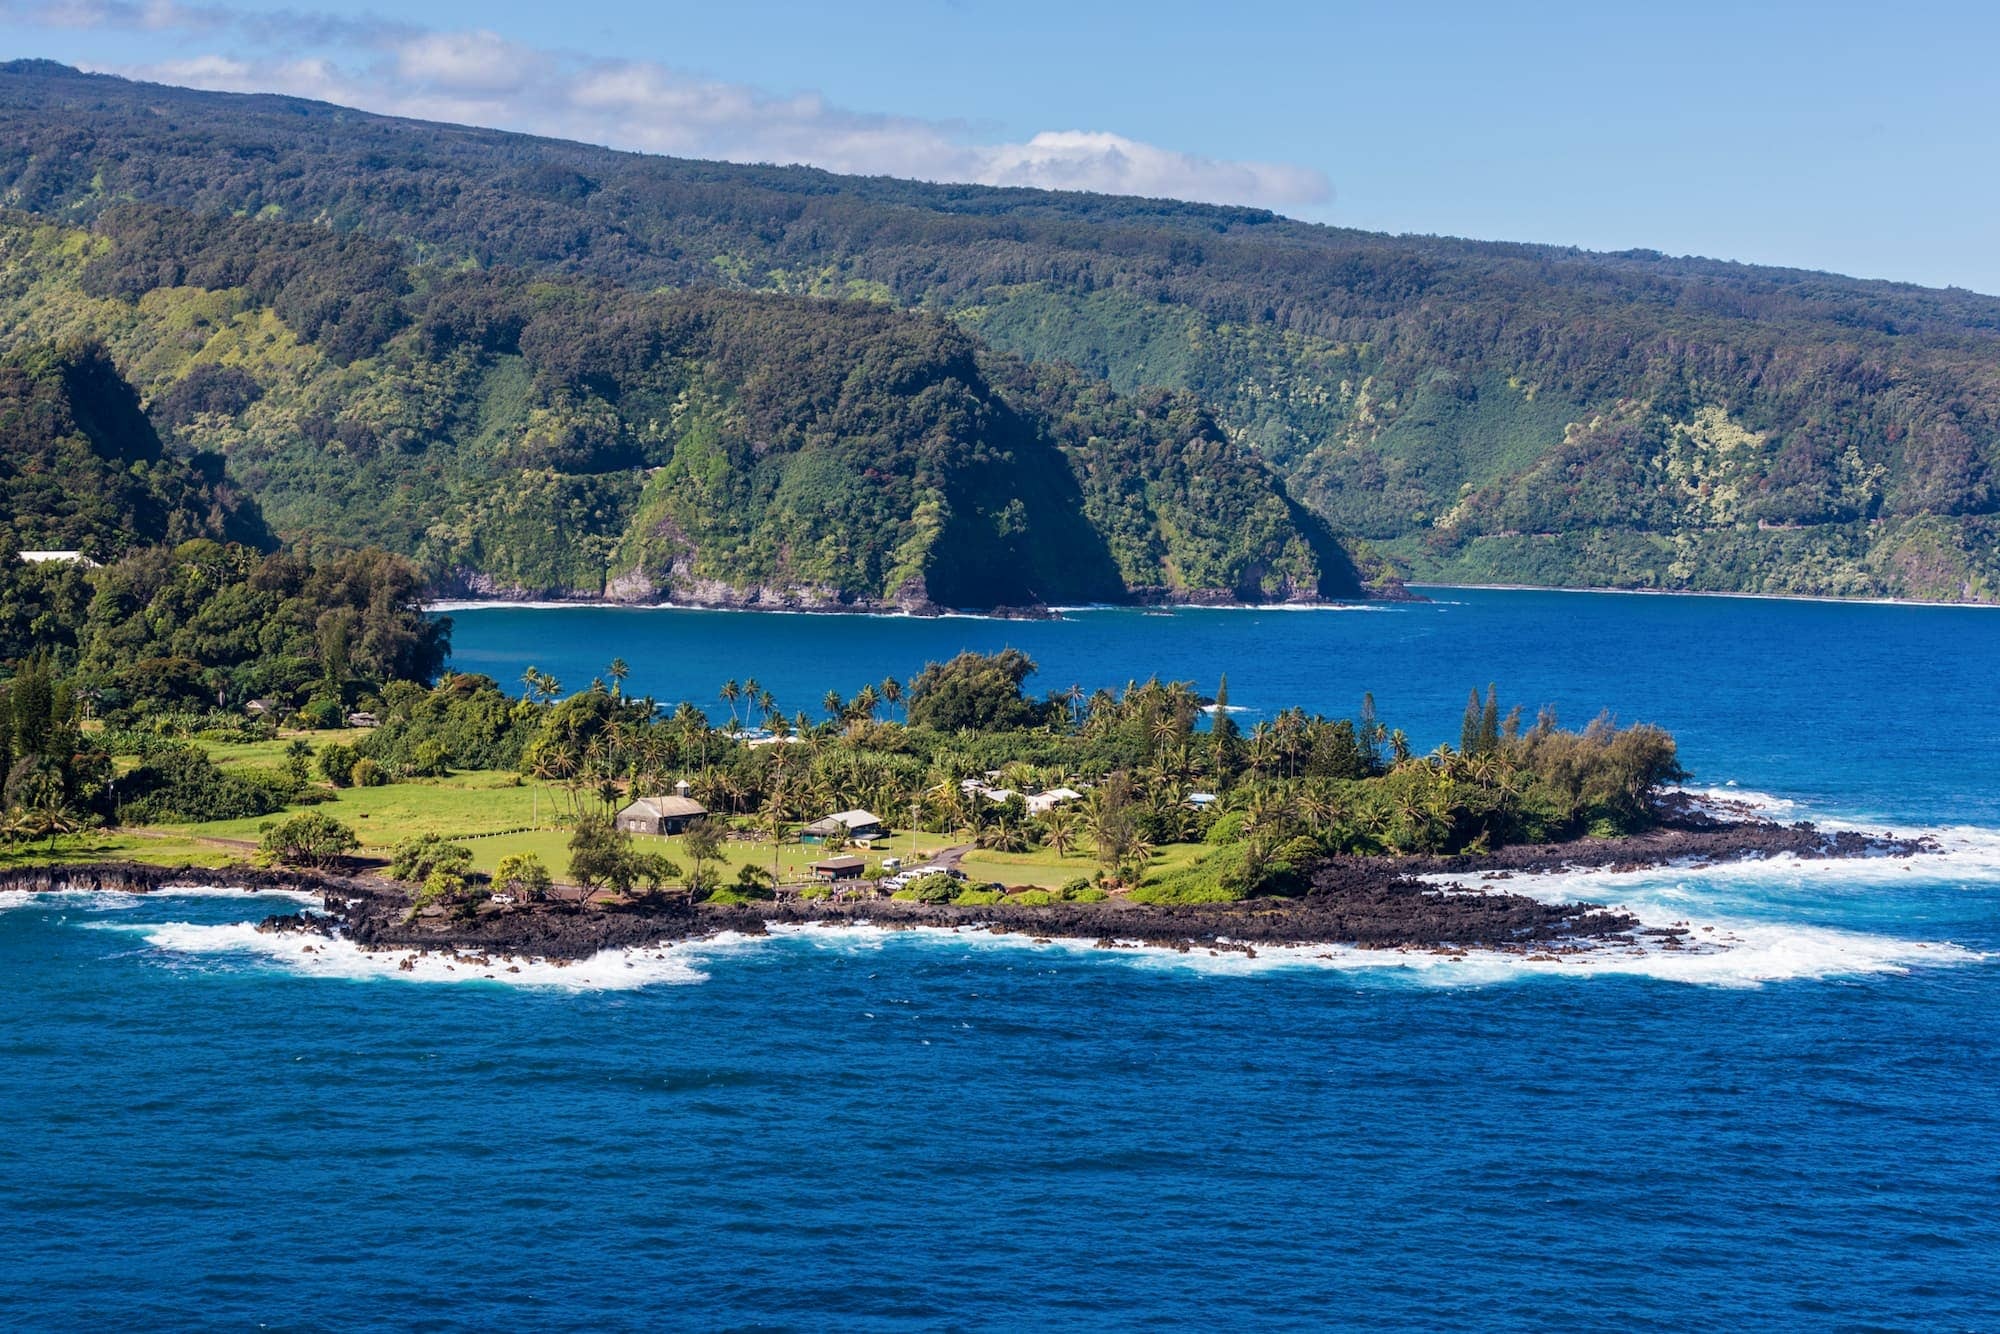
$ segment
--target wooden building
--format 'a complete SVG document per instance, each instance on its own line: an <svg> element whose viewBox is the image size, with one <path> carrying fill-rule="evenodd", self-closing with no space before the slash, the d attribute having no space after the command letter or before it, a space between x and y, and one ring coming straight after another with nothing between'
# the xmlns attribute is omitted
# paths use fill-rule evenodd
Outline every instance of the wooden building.
<svg viewBox="0 0 2000 1334"><path fill-rule="evenodd" d="M681 833L688 824L707 815L706 808L700 803L684 795L638 798L617 812L616 825L621 830L633 833L668 835Z"/></svg>
<svg viewBox="0 0 2000 1334"><path fill-rule="evenodd" d="M808 868L816 880L827 882L851 881L861 879L865 866L865 860L858 856L837 856L810 863Z"/></svg>

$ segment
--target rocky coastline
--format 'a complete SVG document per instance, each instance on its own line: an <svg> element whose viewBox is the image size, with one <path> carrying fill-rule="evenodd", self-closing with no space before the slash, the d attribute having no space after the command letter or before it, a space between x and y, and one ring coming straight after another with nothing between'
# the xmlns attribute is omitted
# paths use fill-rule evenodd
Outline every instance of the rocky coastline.
<svg viewBox="0 0 2000 1334"><path fill-rule="evenodd" d="M1317 868L1308 893L1292 898L1189 905L1148 905L1117 898L1097 903L935 905L868 897L837 900L780 899L751 905L693 904L680 894L662 894L634 903L581 905L556 899L530 906L484 909L469 916L410 917L404 887L376 876L255 868L165 868L123 862L12 868L0 872L0 891L108 890L144 894L181 884L321 894L324 911L273 915L262 929L344 936L365 949L453 951L567 962L603 952L732 933L758 935L780 926L867 925L881 929L978 929L1044 939L1084 940L1105 948L1142 945L1168 949L1253 951L1260 946L1340 946L1456 953L1471 950L1551 951L1619 944L1679 948L1686 929L1643 925L1628 914L1591 902L1547 903L1504 887L1512 876L1581 868L1621 870L1789 855L1808 859L1868 856L1917 856L1936 850L1929 842L1713 816L1687 803L1654 831L1625 838L1510 847L1491 854L1436 858L1337 857Z"/></svg>
<svg viewBox="0 0 2000 1334"><path fill-rule="evenodd" d="M633 572L609 579L600 592L530 588L475 571L459 570L435 582L429 596L438 602L633 607L671 607L680 609L938 617L956 614L1019 620L1052 620L1061 617L1057 608L1045 604L950 607L933 601L918 580L887 598L871 598L824 586L762 585L739 587L720 580L679 578L663 583ZM1363 585L1357 598L1327 598L1299 593L1265 599L1247 597L1239 590L1216 588L1182 589L1157 586L1133 587L1120 605L1138 607L1336 606L1355 601L1428 601L1393 578Z"/></svg>

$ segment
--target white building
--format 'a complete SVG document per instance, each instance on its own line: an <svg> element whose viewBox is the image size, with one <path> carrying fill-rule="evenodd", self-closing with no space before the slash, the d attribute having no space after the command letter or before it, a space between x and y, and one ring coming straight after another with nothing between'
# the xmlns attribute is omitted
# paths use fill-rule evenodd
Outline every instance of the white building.
<svg viewBox="0 0 2000 1334"><path fill-rule="evenodd" d="M1067 787L1057 787L1026 798L1026 807L1029 814L1034 815L1044 814L1056 807L1082 798L1082 793Z"/></svg>

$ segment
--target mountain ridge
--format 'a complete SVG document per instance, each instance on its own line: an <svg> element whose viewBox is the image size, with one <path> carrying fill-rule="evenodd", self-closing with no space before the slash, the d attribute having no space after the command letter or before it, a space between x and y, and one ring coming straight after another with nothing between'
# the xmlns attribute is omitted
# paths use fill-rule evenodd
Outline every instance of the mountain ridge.
<svg viewBox="0 0 2000 1334"><path fill-rule="evenodd" d="M1031 361L1066 360L1128 392L1158 384L1210 402L1227 436L1268 458L1295 497L1343 535L1364 539L1422 579L1972 600L2000 597L2000 300L1975 293L1707 260L1432 237L1389 237L1284 219L1267 211L1104 196L835 176L812 169L702 163L393 118L278 97L207 93L14 67L0 73L0 188L17 207L88 222L130 197L201 211L296 216L445 260L648 286L718 287L879 300L936 313Z"/></svg>
<svg viewBox="0 0 2000 1334"><path fill-rule="evenodd" d="M504 596L908 610L1142 600L1310 601L1364 595L1359 572L1320 520L1298 508L1256 454L1228 441L1191 396L1157 391L1129 398L1074 373L1019 362L936 317L877 305L708 289L647 293L501 273L409 267L365 238L287 223L204 218L161 207L123 205L100 218L96 234L16 215L0 218L0 346L52 337L103 344L146 395L153 423L184 454L224 457L284 536L307 547L378 545L415 559L440 590Z"/></svg>

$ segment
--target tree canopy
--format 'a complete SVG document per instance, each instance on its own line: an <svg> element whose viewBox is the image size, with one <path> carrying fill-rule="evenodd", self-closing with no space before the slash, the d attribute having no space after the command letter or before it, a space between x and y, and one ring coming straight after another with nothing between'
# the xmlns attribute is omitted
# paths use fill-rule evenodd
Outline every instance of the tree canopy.
<svg viewBox="0 0 2000 1334"><path fill-rule="evenodd" d="M1524 582L1991 598L2000 584L1995 453L2000 447L2000 299L1658 254L1380 235L1300 223L1257 210L1080 194L841 177L809 169L682 161L374 116L305 101L187 92L20 61L0 72L0 185L21 210L101 225L120 247L88 260L89 288L110 300L183 289L236 292L335 366L366 361L414 328L442 328L421 306L443 278L409 271L410 259L525 275L596 290L718 287L893 303L948 319L994 348L1076 367L1123 394L1161 385L1201 399L1220 438L1284 470L1288 498L1423 575ZM519 484L533 515L499 508L469 531L559 524L600 537L622 531L638 486L556 468L556 481ZM445 427L391 392L327 415L325 441L433 440ZM532 451L631 452L602 411L537 439ZM180 427L247 391L217 382L165 403L177 367L141 381ZM472 302L449 337L503 357L517 324ZM1208 464L1197 452L1185 487L1103 487L1131 523L1160 495L1203 496ZM1127 584L1156 582L1131 560L1145 548L1096 516ZM219 251L189 244L191 233L130 201L185 211L225 242ZM1288 579L1248 553L1229 575L1276 588ZM598 563L589 550L544 568L574 579ZM318 482L300 509L331 504L338 491ZM966 527L1018 525L1003 507ZM1158 524L1172 575L1175 524ZM504 373L477 398L517 393ZM269 232L251 260L241 237ZM304 235L268 225L312 220Z"/></svg>

